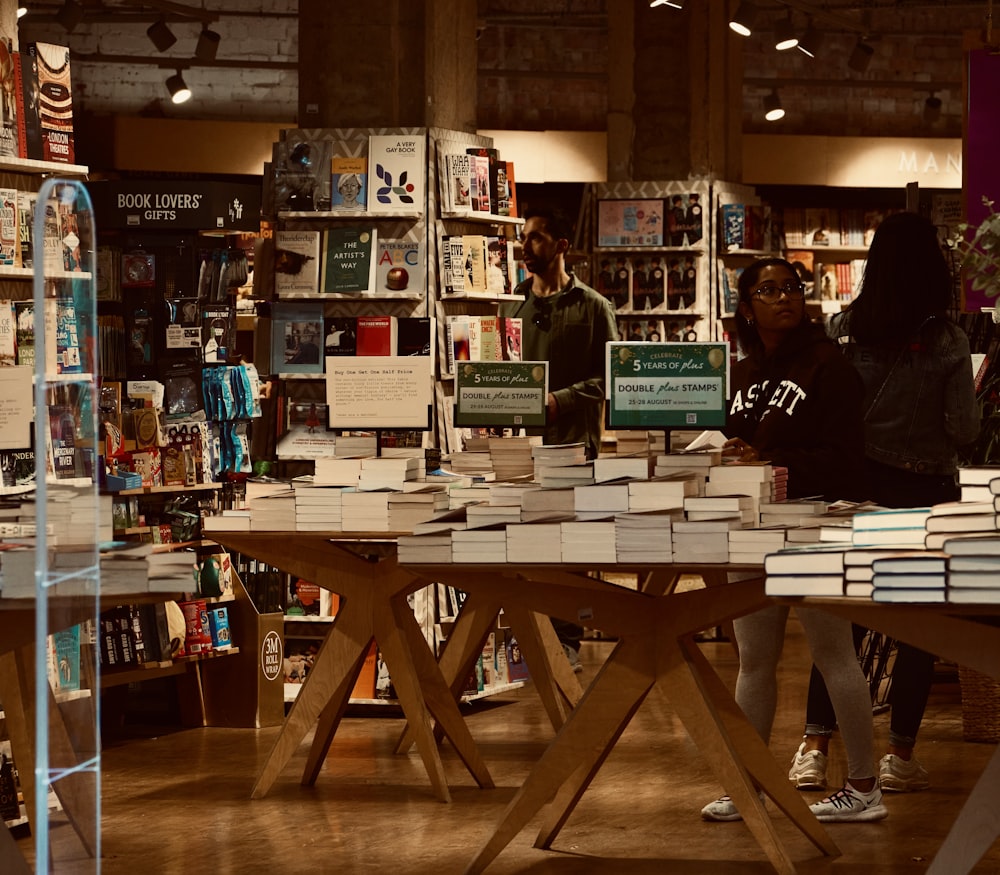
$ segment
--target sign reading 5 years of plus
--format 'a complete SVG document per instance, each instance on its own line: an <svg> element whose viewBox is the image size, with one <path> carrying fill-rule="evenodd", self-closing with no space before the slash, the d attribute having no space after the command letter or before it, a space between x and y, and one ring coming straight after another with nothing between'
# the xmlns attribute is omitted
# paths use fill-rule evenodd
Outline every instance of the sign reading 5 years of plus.
<svg viewBox="0 0 1000 875"><path fill-rule="evenodd" d="M608 425L612 428L656 428L721 426L725 424L727 410L729 343L649 343L611 342L608 346L606 381L608 397Z"/></svg>

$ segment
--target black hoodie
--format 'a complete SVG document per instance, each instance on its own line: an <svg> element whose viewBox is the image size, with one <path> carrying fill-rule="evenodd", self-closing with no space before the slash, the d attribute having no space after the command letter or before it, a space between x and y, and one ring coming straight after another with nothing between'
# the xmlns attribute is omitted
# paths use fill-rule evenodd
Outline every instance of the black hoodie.
<svg viewBox="0 0 1000 875"><path fill-rule="evenodd" d="M829 501L864 499L863 467L864 463L863 388L862 379L819 325L807 323L792 332L770 357L756 352L736 363L732 371L730 403L726 432L729 437L738 437L756 449L761 459L788 468L788 498L820 496Z"/></svg>

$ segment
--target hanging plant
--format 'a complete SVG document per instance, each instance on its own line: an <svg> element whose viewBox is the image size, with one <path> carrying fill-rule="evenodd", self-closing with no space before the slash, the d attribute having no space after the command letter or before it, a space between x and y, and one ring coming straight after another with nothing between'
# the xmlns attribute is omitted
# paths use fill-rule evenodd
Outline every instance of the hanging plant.
<svg viewBox="0 0 1000 875"><path fill-rule="evenodd" d="M983 202L989 212L978 225L962 223L957 226L959 234L951 243L960 258L962 270L969 281L973 290L983 292L988 298L996 299L993 316L994 322L1000 322L1000 214L994 208L994 202L984 196Z"/></svg>

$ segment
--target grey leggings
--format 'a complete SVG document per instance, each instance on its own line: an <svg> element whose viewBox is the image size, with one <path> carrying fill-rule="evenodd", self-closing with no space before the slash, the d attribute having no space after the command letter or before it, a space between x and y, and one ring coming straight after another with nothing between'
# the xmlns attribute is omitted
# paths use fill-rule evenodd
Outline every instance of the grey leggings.
<svg viewBox="0 0 1000 875"><path fill-rule="evenodd" d="M874 746L872 708L869 690L856 656L850 622L815 609L795 607L804 630L814 662L822 674L832 701L847 753L849 778L864 779L874 776ZM739 649L740 665L736 688L736 702L765 742L769 742L777 701L777 666L782 651L789 606L775 605L734 620L734 632Z"/></svg>

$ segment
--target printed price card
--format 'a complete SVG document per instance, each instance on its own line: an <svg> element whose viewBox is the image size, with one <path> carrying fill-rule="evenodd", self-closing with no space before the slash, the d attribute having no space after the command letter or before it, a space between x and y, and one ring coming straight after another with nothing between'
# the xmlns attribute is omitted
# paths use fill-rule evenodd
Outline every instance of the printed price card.
<svg viewBox="0 0 1000 875"><path fill-rule="evenodd" d="M541 427L545 425L548 388L548 362L476 361L456 362L455 423L456 427Z"/></svg>
<svg viewBox="0 0 1000 875"><path fill-rule="evenodd" d="M729 343L649 343L611 342L608 346L606 378L608 397L608 423L611 428L656 428L721 426L725 424L727 411Z"/></svg>

